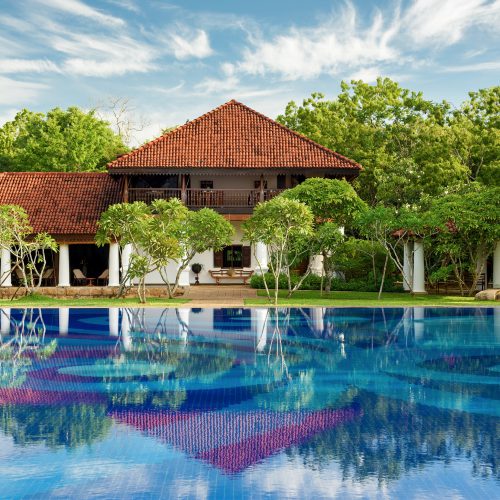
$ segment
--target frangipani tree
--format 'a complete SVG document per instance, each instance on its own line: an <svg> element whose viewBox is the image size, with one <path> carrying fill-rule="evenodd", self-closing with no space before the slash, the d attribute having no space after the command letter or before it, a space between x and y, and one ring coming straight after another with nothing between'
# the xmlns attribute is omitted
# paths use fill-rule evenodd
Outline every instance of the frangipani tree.
<svg viewBox="0 0 500 500"><path fill-rule="evenodd" d="M0 210L0 248L8 250L11 256L11 268L6 272L10 273L18 269L21 274L21 285L25 288L27 293L32 293L41 286L47 263L46 252L50 251L57 252L58 247L56 241L47 233L41 233L35 234L29 220L29 216L22 207L14 205L1 205ZM0 283L4 280L5 276L0 276Z"/></svg>
<svg viewBox="0 0 500 500"><path fill-rule="evenodd" d="M287 258L297 240L301 238L309 238L313 236L313 212L303 203L294 199L279 196L267 202L257 205L252 215L244 224L244 239L250 242L255 249L258 242L266 245L269 258L269 270L274 278L274 305L278 304L279 276L290 266ZM272 300L268 285L263 273L265 287L268 298ZM264 271L259 263L260 271Z"/></svg>

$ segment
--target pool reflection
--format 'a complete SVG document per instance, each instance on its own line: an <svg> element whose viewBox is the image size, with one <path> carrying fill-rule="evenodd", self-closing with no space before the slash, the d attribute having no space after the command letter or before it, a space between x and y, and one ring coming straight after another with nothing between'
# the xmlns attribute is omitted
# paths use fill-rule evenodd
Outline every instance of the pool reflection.
<svg viewBox="0 0 500 500"><path fill-rule="evenodd" d="M499 453L500 310L491 308L449 309L413 308L343 309L328 308L176 309L111 308L107 309L10 309L0 310L0 429L17 447L39 444L52 448L71 449L105 443L121 429L128 429L182 454L191 463L203 463L228 476L239 476L275 456L300 457L307 468L322 469L338 463L344 481L374 478L387 484L436 462L468 464L469 477L500 480Z"/></svg>

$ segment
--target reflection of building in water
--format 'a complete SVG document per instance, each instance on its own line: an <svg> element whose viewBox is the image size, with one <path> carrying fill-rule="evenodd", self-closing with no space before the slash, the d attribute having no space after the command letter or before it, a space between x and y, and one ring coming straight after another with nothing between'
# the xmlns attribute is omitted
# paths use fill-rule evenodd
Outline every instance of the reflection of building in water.
<svg viewBox="0 0 500 500"><path fill-rule="evenodd" d="M360 408L353 407L312 411L305 410L282 412L259 410L215 412L176 412L159 410L146 412L133 410L113 411L110 415L118 422L132 426L147 434L172 445L185 453L206 461L228 473L236 473L290 446L300 444L318 433L350 421L363 414Z"/></svg>
<svg viewBox="0 0 500 500"><path fill-rule="evenodd" d="M9 335L10 331L11 312L11 308L4 308L0 310L0 339L1 341L1 336L5 335Z"/></svg>
<svg viewBox="0 0 500 500"><path fill-rule="evenodd" d="M257 309L252 309L255 317L255 321L256 337L257 341L256 348L257 352L263 352L266 346L267 340L268 327L268 323L269 309L265 308L261 308Z"/></svg>

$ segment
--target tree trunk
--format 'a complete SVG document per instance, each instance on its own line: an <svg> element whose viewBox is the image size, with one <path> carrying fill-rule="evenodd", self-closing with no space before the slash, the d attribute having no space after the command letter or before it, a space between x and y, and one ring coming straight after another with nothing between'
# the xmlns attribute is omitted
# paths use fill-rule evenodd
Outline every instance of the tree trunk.
<svg viewBox="0 0 500 500"><path fill-rule="evenodd" d="M378 300L382 299L381 298L382 293L385 280L386 271L387 267L388 259L389 257L387 253L385 258L383 270L381 280L381 282L378 294Z"/></svg>

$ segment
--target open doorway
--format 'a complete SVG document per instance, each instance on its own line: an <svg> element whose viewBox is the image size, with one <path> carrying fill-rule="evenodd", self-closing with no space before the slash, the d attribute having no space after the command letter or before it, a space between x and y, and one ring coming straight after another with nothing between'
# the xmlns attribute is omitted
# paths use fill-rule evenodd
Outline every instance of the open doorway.
<svg viewBox="0 0 500 500"><path fill-rule="evenodd" d="M93 244L75 244L70 246L69 255L70 253L70 260L71 276L73 280L74 275L73 270L78 268L86 278L96 278L100 276L102 272L108 268L108 260L109 246L99 247Z"/></svg>

